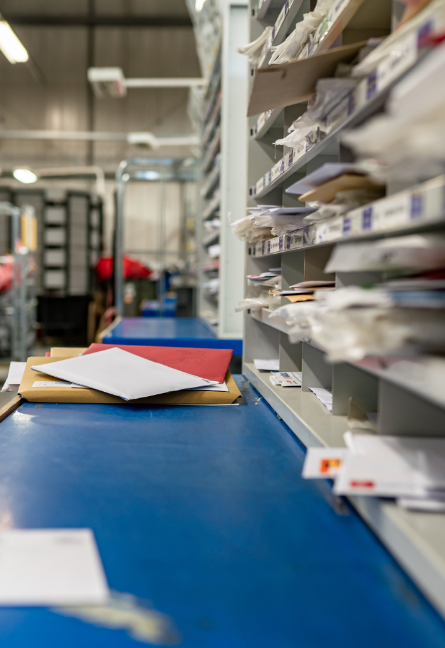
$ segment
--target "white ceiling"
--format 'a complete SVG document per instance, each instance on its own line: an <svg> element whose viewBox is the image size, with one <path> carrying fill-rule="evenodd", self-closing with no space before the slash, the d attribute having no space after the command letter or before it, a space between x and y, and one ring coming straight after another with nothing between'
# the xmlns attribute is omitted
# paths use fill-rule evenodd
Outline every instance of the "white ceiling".
<svg viewBox="0 0 445 648"><path fill-rule="evenodd" d="M88 15L89 0L0 0L0 10L7 19L10 15L12 26L30 54L33 63L10 65L0 52L0 128L11 130L39 129L88 131L92 123L94 130L115 132L151 131L158 135L177 135L190 133L192 128L187 116L187 90L131 89L125 99L92 99L87 79L89 37L94 39L94 54L91 61L95 66L120 66L127 77L195 77L200 75L192 27L188 23L185 0L94 0L94 12L98 22L114 17L135 16L145 24L154 20L158 26L128 27L97 26L93 29L83 26L48 26L44 24L47 16L48 22ZM85 164L92 161L103 166L108 171L114 171L120 160L142 152L124 143L95 143L92 149L84 142L5 141L0 139L0 166L4 169L23 164L43 166ZM163 149L153 154L168 157L184 157L191 153L185 148ZM171 20L186 26L159 26L159 21L167 25ZM39 24L31 24L34 18Z"/></svg>

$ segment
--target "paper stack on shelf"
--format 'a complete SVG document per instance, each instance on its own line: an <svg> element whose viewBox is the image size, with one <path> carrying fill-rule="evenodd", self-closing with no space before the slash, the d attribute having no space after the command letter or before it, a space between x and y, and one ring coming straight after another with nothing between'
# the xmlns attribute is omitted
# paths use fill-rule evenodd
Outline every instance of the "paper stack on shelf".
<svg viewBox="0 0 445 648"><path fill-rule="evenodd" d="M270 379L271 383L275 386L286 387L301 387L302 383L302 372L287 372L271 371L270 375Z"/></svg>
<svg viewBox="0 0 445 648"><path fill-rule="evenodd" d="M281 287L281 268L276 269L271 269L267 272L262 273L259 275L247 275L248 284L254 286L264 286L271 287L269 286L277 287L277 286Z"/></svg>
<svg viewBox="0 0 445 648"><path fill-rule="evenodd" d="M445 352L445 238L427 234L401 237L351 245L337 245L325 269L325 273L338 272L374 272L392 271L394 279L383 282L376 280L373 287L350 286L334 290L327 285L321 289L313 288L313 296L310 304L294 304L276 309L269 317L285 317L291 327L289 337L292 342L310 339L323 348L331 361L357 360L369 355L411 354L415 352ZM288 297L292 301L298 301L298 294L294 299L288 290L278 294Z"/></svg>
<svg viewBox="0 0 445 648"><path fill-rule="evenodd" d="M386 115L380 115L370 120L363 126L344 135L343 141L355 151L362 158L377 158L380 164L374 174L377 179L412 181L416 182L442 173L445 158L444 147L444 131L445 119L443 109L445 98L442 81L445 73L445 45L441 44L425 60L392 91Z"/></svg>
<svg viewBox="0 0 445 648"><path fill-rule="evenodd" d="M335 290L335 281L321 281L312 281L300 282L289 287L290 289L279 292L270 291L276 296L282 296L289 300L292 303L296 303L312 301L315 299L315 295L316 291Z"/></svg>
<svg viewBox="0 0 445 648"><path fill-rule="evenodd" d="M334 492L339 495L360 495L396 498L398 503L405 508L432 511L445 511L445 439L437 438L393 437L363 434L354 434L349 431L344 434L345 448L309 448L303 470L303 478L334 478Z"/></svg>

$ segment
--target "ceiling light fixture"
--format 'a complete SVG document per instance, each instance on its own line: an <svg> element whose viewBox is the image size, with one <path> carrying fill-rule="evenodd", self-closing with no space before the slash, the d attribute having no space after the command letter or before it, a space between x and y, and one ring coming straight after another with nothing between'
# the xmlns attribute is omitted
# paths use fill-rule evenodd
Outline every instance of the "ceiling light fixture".
<svg viewBox="0 0 445 648"><path fill-rule="evenodd" d="M200 12L202 9L204 5L206 0L196 0L195 4L195 8L197 12Z"/></svg>
<svg viewBox="0 0 445 648"><path fill-rule="evenodd" d="M33 184L38 180L38 176L34 172L29 169L23 168L13 169L13 174L14 178L22 183L27 184Z"/></svg>
<svg viewBox="0 0 445 648"><path fill-rule="evenodd" d="M28 52L22 44L8 23L4 20L0 20L0 49L11 64L27 62L29 58Z"/></svg>

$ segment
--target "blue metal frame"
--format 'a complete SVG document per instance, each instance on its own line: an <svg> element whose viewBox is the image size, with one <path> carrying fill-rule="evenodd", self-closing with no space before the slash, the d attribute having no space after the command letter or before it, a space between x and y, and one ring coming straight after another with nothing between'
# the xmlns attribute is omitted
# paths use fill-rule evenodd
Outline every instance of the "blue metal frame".
<svg viewBox="0 0 445 648"><path fill-rule="evenodd" d="M183 648L396 648L444 648L445 624L353 509L339 516L327 482L304 481L301 477L305 449L254 390L236 378L246 397L247 406L205 407L153 407L90 405L26 404L0 424L0 523L18 528L93 528L110 587L117 592L129 593L169 617ZM0 645L4 648L123 648L142 645L121 629L107 629L45 609L0 609Z"/></svg>
<svg viewBox="0 0 445 648"><path fill-rule="evenodd" d="M104 336L102 342L108 344L145 345L204 348L233 349L235 356L242 356L242 340L238 339L229 340L218 339L208 325L198 318L123 318Z"/></svg>

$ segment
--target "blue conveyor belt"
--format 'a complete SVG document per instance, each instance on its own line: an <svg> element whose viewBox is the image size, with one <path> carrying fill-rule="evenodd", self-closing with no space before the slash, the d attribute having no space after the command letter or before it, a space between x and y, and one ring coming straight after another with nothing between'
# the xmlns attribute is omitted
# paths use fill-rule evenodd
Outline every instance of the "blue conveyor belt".
<svg viewBox="0 0 445 648"><path fill-rule="evenodd" d="M218 339L208 324L197 318L161 318L122 318L103 338L103 344L110 344L145 345L184 347L228 349L233 349L235 356L242 356L242 339Z"/></svg>
<svg viewBox="0 0 445 648"><path fill-rule="evenodd" d="M135 596L139 606L149 605L170 619L164 642L178 641L183 648L444 648L445 624L353 509L346 515L338 514L327 482L303 481L301 475L305 451L286 426L252 388L236 378L247 398L247 405L218 407L25 404L0 425L0 525L21 528L63 528L90 527L94 532L111 589ZM0 609L0 648L123 648L143 645L123 630L103 628L47 609Z"/></svg>

